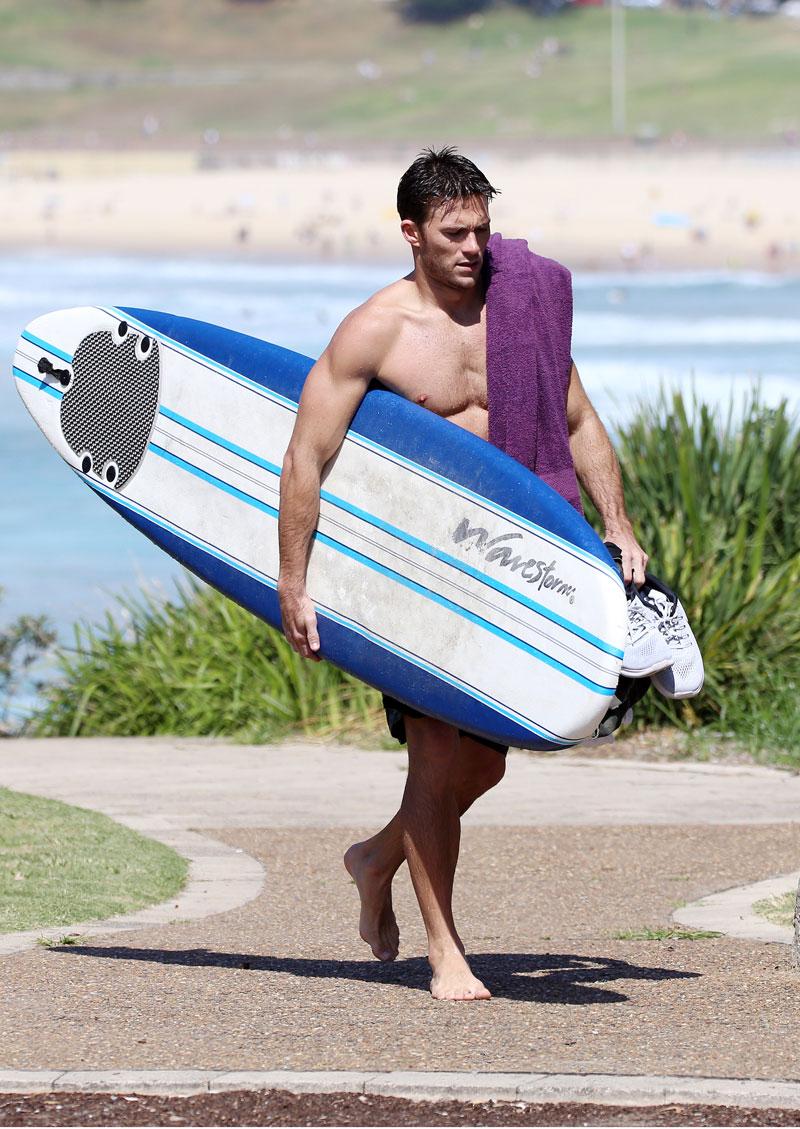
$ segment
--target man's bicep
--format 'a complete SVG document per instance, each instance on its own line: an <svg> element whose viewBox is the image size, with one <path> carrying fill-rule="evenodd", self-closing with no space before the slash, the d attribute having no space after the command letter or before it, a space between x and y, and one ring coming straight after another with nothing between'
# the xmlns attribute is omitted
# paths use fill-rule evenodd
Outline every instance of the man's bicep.
<svg viewBox="0 0 800 1129"><path fill-rule="evenodd" d="M330 346L311 369L305 381L292 440L294 447L299 445L315 454L321 467L331 458L341 443L348 426L369 385L369 374L359 371L349 372L336 363Z"/></svg>

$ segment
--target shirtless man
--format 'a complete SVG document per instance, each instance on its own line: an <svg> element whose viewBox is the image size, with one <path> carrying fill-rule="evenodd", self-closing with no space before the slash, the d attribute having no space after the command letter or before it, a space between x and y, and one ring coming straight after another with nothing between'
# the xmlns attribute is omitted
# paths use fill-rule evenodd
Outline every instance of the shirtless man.
<svg viewBox="0 0 800 1129"><path fill-rule="evenodd" d="M294 649L305 658L318 659L319 642L315 611L305 587L309 551L318 520L321 477L339 447L352 418L372 379L487 440L488 434L485 297L481 269L490 231L488 204L496 192L473 163L449 149L422 153L399 181L398 200L402 234L411 248L414 264L410 274L380 291L345 318L306 380L293 434L283 465L279 530L281 561L278 589L286 637ZM349 847L343 862L357 885L361 901L360 935L380 961L392 961L399 952L399 933L391 898L392 878L406 860L427 933L432 995L437 999L473 1000L490 998L490 991L472 974L453 918L452 893L460 840L460 818L476 799L499 782L505 773L505 749L387 700L387 714L393 734L408 741L409 768L401 806L390 822L372 838ZM643 579L646 557L636 540L625 509L618 463L605 430L589 401L573 365L566 406L570 448L577 474L603 518L605 539L620 545L625 579Z"/></svg>

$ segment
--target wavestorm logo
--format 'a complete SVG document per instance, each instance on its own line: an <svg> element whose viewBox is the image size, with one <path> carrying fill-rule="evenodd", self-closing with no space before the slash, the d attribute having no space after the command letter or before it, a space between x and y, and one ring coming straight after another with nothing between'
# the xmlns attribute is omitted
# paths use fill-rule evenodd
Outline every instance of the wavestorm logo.
<svg viewBox="0 0 800 1129"><path fill-rule="evenodd" d="M576 587L559 576L556 571L556 561L539 560L525 557L519 550L520 546L513 546L508 543L524 539L520 532L505 533L490 538L486 527L471 526L468 519L464 517L452 534L453 543L460 544L466 542L465 550L475 549L483 556L485 561L517 573L537 591L550 590L568 600L570 604L574 604Z"/></svg>

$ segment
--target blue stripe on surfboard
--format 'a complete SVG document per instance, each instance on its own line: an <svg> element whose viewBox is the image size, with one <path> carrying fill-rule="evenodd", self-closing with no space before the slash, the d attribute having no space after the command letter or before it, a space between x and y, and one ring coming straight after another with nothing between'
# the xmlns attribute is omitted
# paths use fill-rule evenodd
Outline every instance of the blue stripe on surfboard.
<svg viewBox="0 0 800 1129"><path fill-rule="evenodd" d="M465 484L439 474L415 460L407 458L397 451L375 441L351 425L349 439L360 441L376 452L408 467L425 478L439 483L457 494L462 495L551 542L612 578L622 588L622 581L615 567L594 554L520 514L506 508L499 503L469 489ZM296 412L298 400L281 395L278 391L247 375L232 369L213 358L194 349L138 317L133 310L120 307L97 307L104 313L127 320L129 324L151 333L183 354L233 380L245 384L266 398ZM285 364L290 360L307 364L309 369L313 363L311 359L271 343L237 334L237 336L266 348ZM70 363L72 358L55 347L30 335L27 339L32 340ZM621 658L623 653L615 648L607 649L601 646L610 655ZM224 333L236 334L221 327L210 327ZM586 641L598 645L587 634ZM192 322L192 319L180 318L181 322ZM136 311L154 314L156 311ZM161 315L173 319L173 315Z"/></svg>
<svg viewBox="0 0 800 1129"><path fill-rule="evenodd" d="M605 562L552 532L526 518L509 510L455 482L410 460L388 448L375 443L357 432L358 438L348 437L359 442L378 453L407 466L416 473L453 491L460 497L466 497L494 513L501 515L522 528L543 537L545 541L552 542L593 567L597 567L622 584L615 569L608 570ZM492 587L542 615L553 622L616 658L623 658L623 651L611 646L602 640L560 616L555 612L550 612L534 601L530 601L505 585L495 583L489 578L454 558L450 558L422 542L416 543L410 534L404 534L391 525L380 526L379 519L368 515L325 491L322 495L334 505L350 510L352 514L381 527L387 532L433 555L438 555L439 559ZM166 408L160 408L160 412L167 417L228 449L255 464L280 474L274 463L267 462L245 449L227 441ZM267 399L281 402L297 410L297 402L288 400L246 376L224 367L170 338L168 342L181 351L226 375L242 380L247 384L251 385ZM40 382L22 370L15 368L15 374L26 380L43 392L61 399L62 393L44 382ZM42 342L43 348L58 352L53 345ZM151 326L141 323L141 328L152 331ZM70 360L64 352L64 359ZM131 317L131 324L135 320Z"/></svg>
<svg viewBox="0 0 800 1129"><path fill-rule="evenodd" d="M150 334L155 334L159 340L174 347L178 351L230 379L238 383L243 383L265 397L291 410L296 413L299 400L283 395L273 388L202 353L136 317L132 311L122 307L97 307L104 312L120 318L124 318L131 324ZM274 350L287 355L307 360L310 368L314 363L312 359L259 339L254 339Z"/></svg>
<svg viewBox="0 0 800 1129"><path fill-rule="evenodd" d="M361 668L365 670L375 667L374 651L379 651L382 661L388 655L393 664L381 663L387 692L400 697L409 692L409 673L417 681L415 697L432 716L458 717L460 725L496 741L499 737L510 744L530 744L531 736L537 736L539 748L560 748L579 744L584 738L573 739L560 737L452 675L373 633L363 626L336 613L324 605L316 604L326 656L337 665L365 677L353 661L355 640L362 640L371 650ZM187 563L187 550L194 548L204 557L212 559L257 585L261 598L256 601L244 599L242 593L233 597L260 616L270 610L274 622L280 621L275 580L258 571L99 483L77 471L78 475L111 506L182 563ZM164 545L162 537L148 533L147 525L161 530L183 546L183 550L173 552ZM190 568L213 585L226 590L209 572L189 563ZM338 638L325 629L326 619L341 629ZM497 731L498 720L510 727ZM264 595L274 606L264 608Z"/></svg>
<svg viewBox="0 0 800 1129"><path fill-rule="evenodd" d="M17 378L31 385L38 390L44 392L49 395L58 400L62 399L63 393L59 390L50 385L40 377L36 377L20 369L16 366L12 366L13 375Z"/></svg>
<svg viewBox="0 0 800 1129"><path fill-rule="evenodd" d="M250 387L261 395L295 412L304 380L313 363L310 358L264 341L213 325L155 311L118 307L103 307L104 312L126 318L132 325L135 321L145 331L159 335L166 343L226 377ZM410 467L418 473L469 497L486 507L556 543L601 571L622 589L622 580L598 538L587 526L592 547L585 547L562 537L553 529L544 527L518 512L471 489L463 479L468 467L461 467L461 478L441 476L418 458L405 455L397 449L398 435L393 433L394 443L391 447L377 440L373 432L381 428L364 423L366 401L377 396L392 396L409 409L420 410L403 398L382 389L372 389L357 412L349 428L349 438L363 441L378 452ZM231 368L206 352L200 352L174 336L176 322L179 328L199 332L205 338L204 347L209 350L217 337L235 337L241 351L259 352L258 366L263 369L269 357L271 384ZM550 488L541 483L545 491L559 500L571 518L575 511ZM484 441L459 428L462 439L484 445ZM282 393L274 385L281 382L290 387ZM516 461L494 448L495 453L512 463ZM420 443L424 449L424 437L419 437L410 444ZM418 416L416 425L421 426L425 417Z"/></svg>
<svg viewBox="0 0 800 1129"><path fill-rule="evenodd" d="M405 543L465 574L504 595L609 655L621 659L624 651L610 645L566 618L467 564L368 512L323 489L320 494L324 500ZM280 467L233 442L168 408L161 406L160 414L245 460L280 477Z"/></svg>
<svg viewBox="0 0 800 1129"><path fill-rule="evenodd" d="M448 564L536 612L552 622L608 654L617 658L621 657L622 653L554 612L550 612L535 602L527 599L501 583L492 581L481 573L409 535L405 535L395 528L384 523L363 511L349 505L324 491L323 496L328 500L353 514L378 526L391 534ZM275 473L280 473L276 465L260 459L251 452L232 444L196 425L168 409L161 409L163 414L192 429L247 459ZM559 670L580 681L590 689L598 688L599 684L583 676L572 668L555 660L534 648L530 653L535 654L550 665ZM48 385L36 381L18 369L24 379L57 398L61 398L61 393L57 392ZM508 514L510 520L518 520L518 515ZM475 495L476 500L485 503L485 499ZM503 633L505 638L514 639L510 634ZM599 692L611 693L608 687ZM479 617L476 622L487 623ZM572 545L565 544L566 549L571 549ZM417 464L408 464L418 469ZM527 646L519 641L518 646ZM471 614L462 609L464 615ZM441 480L449 485L449 480Z"/></svg>
<svg viewBox="0 0 800 1129"><path fill-rule="evenodd" d="M52 344L47 342L26 330L21 335L23 339L52 354L64 361L71 364L73 360L73 357Z"/></svg>
<svg viewBox="0 0 800 1129"><path fill-rule="evenodd" d="M317 532L314 539L342 554L403 586L492 634L601 696L613 696L616 687L606 687L592 680L570 667L447 598L440 595L325 534ZM154 453L202 480L260 511L277 519L278 509L215 476L152 442L148 446Z"/></svg>

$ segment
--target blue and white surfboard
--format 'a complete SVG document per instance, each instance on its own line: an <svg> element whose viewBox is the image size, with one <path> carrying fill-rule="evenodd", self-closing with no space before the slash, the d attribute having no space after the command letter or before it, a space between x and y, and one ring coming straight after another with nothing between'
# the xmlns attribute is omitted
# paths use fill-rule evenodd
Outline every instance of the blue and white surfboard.
<svg viewBox="0 0 800 1129"><path fill-rule="evenodd" d="M572 507L528 470L489 444L397 395L375 388L366 394L322 487L320 518L309 565L308 589L318 614L323 657L423 712L494 740L522 747L557 749L591 737L617 686L625 639L625 598L620 579L600 539ZM169 314L126 308L79 308L51 313L32 321L19 340L13 367L19 391L36 422L65 461L104 501L186 567L264 620L279 627L277 526L280 468L311 359L239 333Z"/></svg>

